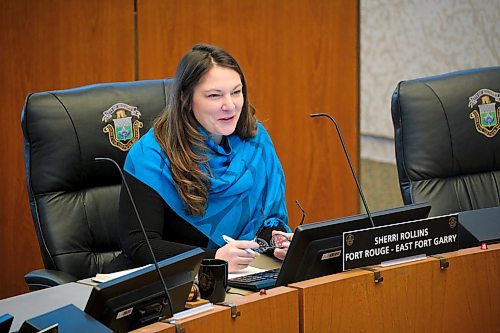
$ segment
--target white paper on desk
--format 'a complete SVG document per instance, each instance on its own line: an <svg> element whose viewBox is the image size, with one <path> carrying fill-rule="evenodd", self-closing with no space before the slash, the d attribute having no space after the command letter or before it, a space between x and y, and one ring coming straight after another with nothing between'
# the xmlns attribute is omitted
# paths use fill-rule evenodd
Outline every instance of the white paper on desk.
<svg viewBox="0 0 500 333"><path fill-rule="evenodd" d="M248 275L265 271L268 269L263 269L251 266L247 266L246 268L242 270L235 273L229 273L228 276L229 279L236 278L242 276Z"/></svg>
<svg viewBox="0 0 500 333"><path fill-rule="evenodd" d="M104 274L99 273L94 277L91 278L92 281L100 283L109 281L116 278L123 276L136 271L144 268L149 266L151 265L146 265L141 267L125 270L112 273Z"/></svg>
<svg viewBox="0 0 500 333"><path fill-rule="evenodd" d="M213 304L214 303L208 303L189 309L176 313L173 315L173 319L179 320L180 319L194 315L203 312L207 311L212 310L215 308Z"/></svg>
<svg viewBox="0 0 500 333"><path fill-rule="evenodd" d="M419 254L417 255L401 258L385 261L380 264L381 267L387 267L403 263L411 262L425 259L427 255L423 254Z"/></svg>

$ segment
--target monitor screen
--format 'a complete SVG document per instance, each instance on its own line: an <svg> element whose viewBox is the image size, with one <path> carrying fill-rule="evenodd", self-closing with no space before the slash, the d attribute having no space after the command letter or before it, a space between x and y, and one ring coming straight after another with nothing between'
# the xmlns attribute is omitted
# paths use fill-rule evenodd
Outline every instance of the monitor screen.
<svg viewBox="0 0 500 333"><path fill-rule="evenodd" d="M162 306L165 296L164 290L154 265L150 265L126 275L95 286L92 291L85 309L85 312L111 329L116 332L126 332L157 321L160 317L168 318L172 316L169 306ZM175 314L183 310L194 280L204 254L202 249L197 248L158 262L159 267L170 295L172 310Z"/></svg>
<svg viewBox="0 0 500 333"><path fill-rule="evenodd" d="M371 228L371 223L366 213L352 216L302 225L296 228L291 244L286 257L282 264L276 285L284 286L290 283L341 272L342 268L342 232ZM381 226L427 218L431 207L428 203L419 203L375 212L371 213L375 226Z"/></svg>

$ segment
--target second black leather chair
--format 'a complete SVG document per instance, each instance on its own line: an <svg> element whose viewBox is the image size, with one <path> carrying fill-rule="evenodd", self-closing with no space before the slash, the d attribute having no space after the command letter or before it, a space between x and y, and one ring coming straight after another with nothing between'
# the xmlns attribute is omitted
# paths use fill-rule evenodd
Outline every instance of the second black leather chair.
<svg viewBox="0 0 500 333"><path fill-rule="evenodd" d="M397 86L392 98L392 115L395 132L395 149L400 185L404 203L428 202L432 205L431 216L500 205L500 66L463 71L442 75L401 82Z"/></svg>

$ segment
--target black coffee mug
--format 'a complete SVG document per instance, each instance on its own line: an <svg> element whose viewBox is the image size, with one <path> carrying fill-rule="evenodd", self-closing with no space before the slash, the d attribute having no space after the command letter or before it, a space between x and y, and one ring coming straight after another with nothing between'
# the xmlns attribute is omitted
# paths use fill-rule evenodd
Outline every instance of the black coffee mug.
<svg viewBox="0 0 500 333"><path fill-rule="evenodd" d="M228 262L221 259L203 259L198 272L198 281L201 298L206 299L213 303L223 302L225 300L228 276Z"/></svg>

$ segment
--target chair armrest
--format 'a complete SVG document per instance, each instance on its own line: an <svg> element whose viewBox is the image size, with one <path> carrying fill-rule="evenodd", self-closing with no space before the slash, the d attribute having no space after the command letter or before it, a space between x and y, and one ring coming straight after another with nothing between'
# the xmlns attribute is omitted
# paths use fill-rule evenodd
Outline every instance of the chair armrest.
<svg viewBox="0 0 500 333"><path fill-rule="evenodd" d="M66 273L62 271L42 269L38 269L29 273L24 276L26 284L28 285L30 291L33 291L47 288L71 282L77 281L78 279L70 274Z"/></svg>

